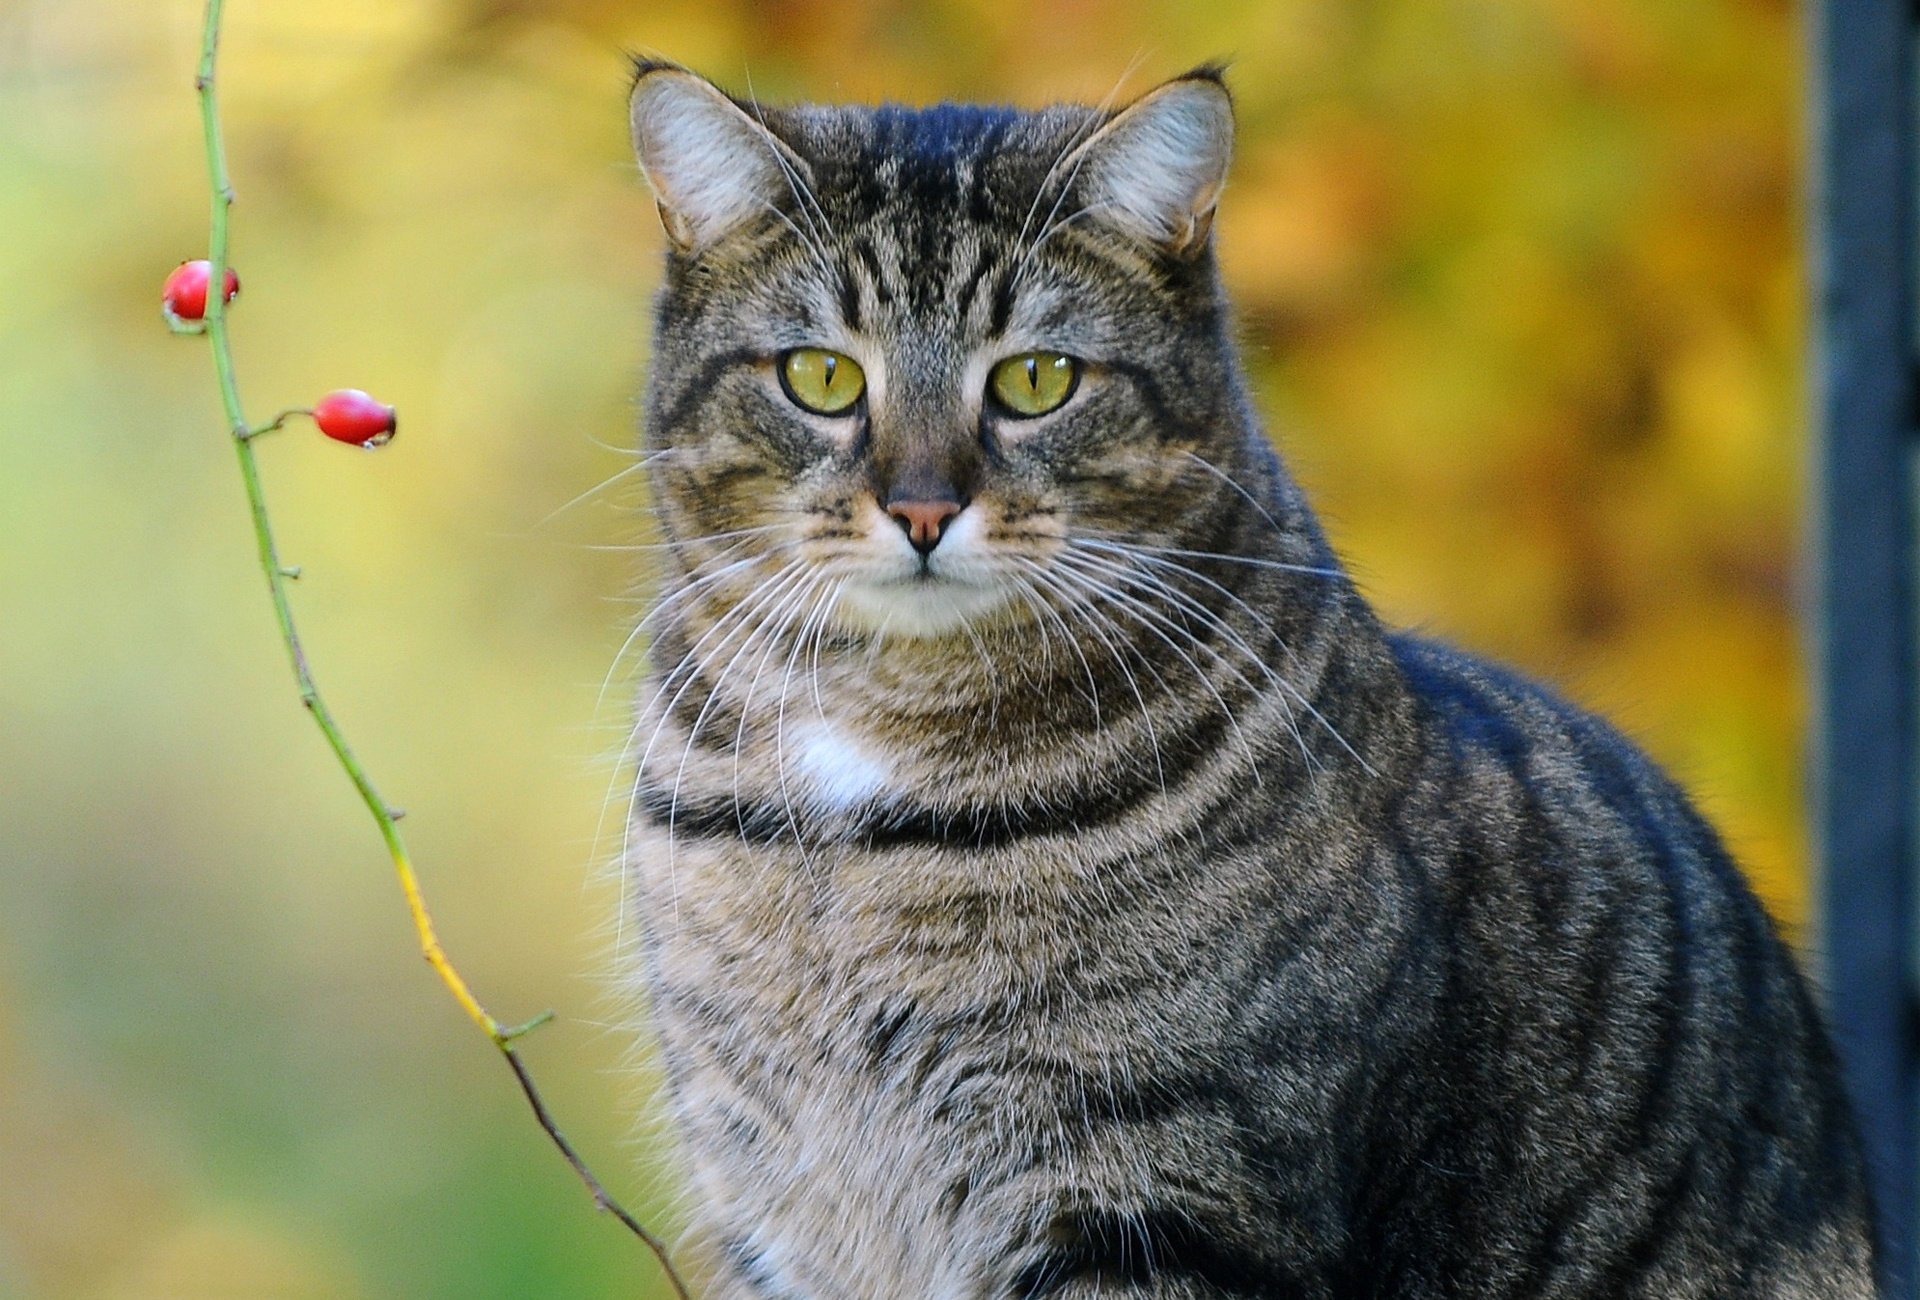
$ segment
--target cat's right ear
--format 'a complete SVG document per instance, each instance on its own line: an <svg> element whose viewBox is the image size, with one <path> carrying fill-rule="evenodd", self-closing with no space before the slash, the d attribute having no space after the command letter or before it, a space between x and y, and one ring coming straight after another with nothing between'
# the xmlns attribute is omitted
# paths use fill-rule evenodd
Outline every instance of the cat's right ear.
<svg viewBox="0 0 1920 1300"><path fill-rule="evenodd" d="M789 191L788 171L805 176L806 164L742 107L702 77L671 63L639 62L630 102L631 133L639 165L655 194L666 233L676 247L687 254L703 251L732 231L775 207Z"/></svg>

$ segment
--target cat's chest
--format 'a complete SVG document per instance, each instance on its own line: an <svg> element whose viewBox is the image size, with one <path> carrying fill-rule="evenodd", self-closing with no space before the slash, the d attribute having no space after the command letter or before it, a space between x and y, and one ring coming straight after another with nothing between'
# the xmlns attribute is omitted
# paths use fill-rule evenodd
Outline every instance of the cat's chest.
<svg viewBox="0 0 1920 1300"><path fill-rule="evenodd" d="M847 727L818 718L796 725L794 737L775 754L787 780L801 787L808 802L831 814L840 814L868 803L883 802L898 793L906 777L905 766L894 752Z"/></svg>
<svg viewBox="0 0 1920 1300"><path fill-rule="evenodd" d="M674 872L645 872L649 983L655 1022L674 1082L673 1102L698 1194L727 1250L804 1296L982 1295L981 1260L1003 1259L1033 1203L1017 1169L1032 1150L1060 1143L1059 1070L1095 1059L1100 1033L1076 990L1087 971L1087 944L1064 914L1066 902L966 892L953 876L963 855L940 849L830 849L699 841L677 845ZM639 852L657 855L665 837L658 827L642 828Z"/></svg>

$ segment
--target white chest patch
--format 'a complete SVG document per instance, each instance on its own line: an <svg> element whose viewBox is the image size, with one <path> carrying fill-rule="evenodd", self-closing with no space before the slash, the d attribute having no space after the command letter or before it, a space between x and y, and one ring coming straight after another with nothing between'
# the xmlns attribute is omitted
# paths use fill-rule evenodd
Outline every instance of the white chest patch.
<svg viewBox="0 0 1920 1300"><path fill-rule="evenodd" d="M886 762L828 723L815 723L808 726L789 750L791 766L809 786L811 795L823 806L833 811L843 811L882 793L890 783L890 772Z"/></svg>

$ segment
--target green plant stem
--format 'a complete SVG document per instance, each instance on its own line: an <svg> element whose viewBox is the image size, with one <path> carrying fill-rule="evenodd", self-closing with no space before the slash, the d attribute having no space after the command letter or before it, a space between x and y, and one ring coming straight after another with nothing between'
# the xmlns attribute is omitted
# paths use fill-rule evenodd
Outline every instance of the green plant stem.
<svg viewBox="0 0 1920 1300"><path fill-rule="evenodd" d="M230 216L235 197L228 172L218 105L216 65L224 0L206 0L205 23L196 86L199 98L212 196L209 260L212 274L203 330L211 345L220 395L249 504L261 568L267 580L277 622L302 701L373 818L391 858L426 960L464 1011L505 1058L538 1123L591 1194L596 1207L613 1215L650 1249L681 1300L690 1296L663 1243L612 1197L557 1126L516 1047L519 1038L553 1017L548 1011L517 1027L503 1025L480 1002L442 948L397 822L404 814L385 802L349 744L317 686L296 627L287 585L300 571L280 562L253 441L260 434L278 428L297 408L257 428L247 422L238 388L228 326L225 286L230 247Z"/></svg>

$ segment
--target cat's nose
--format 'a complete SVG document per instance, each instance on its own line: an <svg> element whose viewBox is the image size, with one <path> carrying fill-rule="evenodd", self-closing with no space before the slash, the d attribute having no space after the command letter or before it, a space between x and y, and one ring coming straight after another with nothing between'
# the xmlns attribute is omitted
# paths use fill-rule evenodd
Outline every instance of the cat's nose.
<svg viewBox="0 0 1920 1300"><path fill-rule="evenodd" d="M896 520L915 549L923 556L930 554L938 545L949 522L963 510L964 503L948 500L928 501L902 500L889 503L886 508L888 514Z"/></svg>

